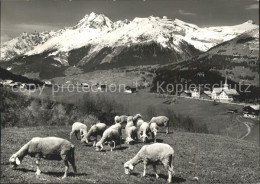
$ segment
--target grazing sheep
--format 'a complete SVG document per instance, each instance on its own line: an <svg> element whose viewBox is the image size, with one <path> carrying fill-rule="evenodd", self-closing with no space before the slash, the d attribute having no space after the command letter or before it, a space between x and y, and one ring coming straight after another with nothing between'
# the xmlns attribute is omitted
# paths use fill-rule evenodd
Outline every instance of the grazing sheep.
<svg viewBox="0 0 260 184"><path fill-rule="evenodd" d="M125 128L133 126L135 126L133 121L133 117L131 116L130 115L127 119L127 123Z"/></svg>
<svg viewBox="0 0 260 184"><path fill-rule="evenodd" d="M132 159L128 161L124 164L125 174L131 174L131 172L138 163L143 162L144 164L144 169L143 176L147 175L146 174L146 167L149 163L150 164L152 165L157 179L159 176L157 173L156 169L156 165L161 164L165 165L163 166L168 169L168 180L167 180L170 184L172 181L172 176L174 173L173 168L173 164L172 164L174 156L174 151L172 147L170 145L162 143L153 143L155 144L147 145L143 146L140 150Z"/></svg>
<svg viewBox="0 0 260 184"><path fill-rule="evenodd" d="M122 116L115 116L114 120L115 122L116 123L121 123L119 124L127 123L127 120L128 116L124 115L120 115Z"/></svg>
<svg viewBox="0 0 260 184"><path fill-rule="evenodd" d="M72 125L72 129L70 133L70 140L73 133L74 133L76 137L77 141L78 139L78 133L80 133L81 140L84 136L88 135L87 134L87 126L85 124L78 122L76 122Z"/></svg>
<svg viewBox="0 0 260 184"><path fill-rule="evenodd" d="M41 158L48 160L63 160L65 165L65 173L63 177L62 178L68 177L67 176L67 174L69 167L68 161L72 166L75 174L77 172L75 163L74 152L75 148L73 144L72 144L68 141L64 139L56 137L44 137L46 138L35 137L21 148L21 149L10 157L9 161L13 168L16 168L22 161L25 156L28 155L36 158L36 162L37 168L36 175L40 175L41 172L39 168L39 163Z"/></svg>
<svg viewBox="0 0 260 184"><path fill-rule="evenodd" d="M111 149L112 152L113 150L116 146L116 142L119 142L120 147L121 145L121 138L120 133L118 127L114 127L112 126L110 127L104 131L102 138L101 138L98 143L97 141L96 147L96 151L100 151L103 150L103 145L107 140L109 143L109 145ZM114 145L112 148L111 146L113 142L114 144Z"/></svg>
<svg viewBox="0 0 260 184"><path fill-rule="evenodd" d="M126 135L125 143L128 144L132 144L133 142L138 140L138 138L137 133L138 135L137 127L135 126L130 126L132 127L128 127L125 129Z"/></svg>
<svg viewBox="0 0 260 184"><path fill-rule="evenodd" d="M137 114L133 117L133 121L136 127L139 129L142 124L143 122L144 124L144 121L141 115L142 114Z"/></svg>
<svg viewBox="0 0 260 184"><path fill-rule="evenodd" d="M144 143L148 141L148 137L150 132L149 123L145 122L140 126L139 133L141 139L142 137L142 140Z"/></svg>
<svg viewBox="0 0 260 184"><path fill-rule="evenodd" d="M100 135L102 137L104 131L106 130L107 126L105 123L96 123L98 124L94 124L89 130L86 136L83 137L82 142L86 142L88 145L88 141L91 136L95 137L94 144L93 142L93 147L95 147L97 141L97 137Z"/></svg>
<svg viewBox="0 0 260 184"><path fill-rule="evenodd" d="M162 127L160 126L165 126L166 128L166 134L170 133L169 132L169 118L165 116L156 116L158 117L154 117L150 120L150 124L154 122L155 123L159 126Z"/></svg>
<svg viewBox="0 0 260 184"><path fill-rule="evenodd" d="M153 122L153 123L150 124L150 128L152 136L152 137L154 140L154 142L156 142L156 138L158 129L158 125L157 124Z"/></svg>
<svg viewBox="0 0 260 184"><path fill-rule="evenodd" d="M133 117L131 116L130 115L127 119L127 123L125 127L126 136L125 143L127 144L131 144L136 140L138 140L137 132L137 128L138 127L134 126Z"/></svg>

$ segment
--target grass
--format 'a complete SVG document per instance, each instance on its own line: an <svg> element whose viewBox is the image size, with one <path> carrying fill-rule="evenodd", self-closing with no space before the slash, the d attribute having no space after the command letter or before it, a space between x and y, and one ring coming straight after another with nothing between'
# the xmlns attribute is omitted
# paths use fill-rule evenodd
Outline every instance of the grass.
<svg viewBox="0 0 260 184"><path fill-rule="evenodd" d="M10 156L18 150L33 137L38 136L42 137L47 136L56 136L68 139L69 137L70 127L42 127L20 128L10 128L2 129L1 134L1 183L102 183L166 183L167 171L162 167L157 167L160 174L160 178L156 179L150 166L148 168L148 176L144 178L141 176L143 169L143 164L137 165L132 176L124 175L123 163L133 157L143 145L143 143L139 143L135 145L127 145L123 144L121 149L117 149L111 153L105 145L105 152L96 152L93 147L82 145L74 137L71 141L76 147L76 162L78 169L78 174L74 175L71 173L72 169L70 168L70 173L68 178L64 180L60 180L64 171L64 166L62 162L41 160L40 167L43 173L38 178L34 174L36 170L35 159L28 156L24 158L22 164L15 170L10 169L8 162ZM256 143L221 136L179 132L175 132L168 135L159 132L158 141L170 144L175 150L174 168L175 172L173 183L181 183L185 184L192 183L257 183L259 180L259 148ZM199 182L191 181L194 176L199 177Z"/></svg>
<svg viewBox="0 0 260 184"><path fill-rule="evenodd" d="M170 105L162 103L168 99L155 97L155 95L146 91L139 91L138 93L130 94L115 92L117 93L102 93L106 98L113 99L118 102L125 105L126 110L125 114L133 114L140 113L145 115L148 106L153 106L158 115L164 115L166 109L168 108L173 110L177 114L191 117L196 123L201 125L206 124L210 134L214 134L223 135L232 137L237 138L244 134L246 130L245 126L238 123L236 119L237 114L232 114L226 113L231 109L237 109L240 111L242 110L242 106L230 104L224 104L220 103L217 105L213 105L213 102L209 101L203 101L192 99L178 98L176 103ZM79 93L77 92L70 93L65 90L64 92L59 92L52 96L51 91L51 87L44 90L42 95L39 95L39 92L32 93L32 96L39 97L50 97L51 100L63 102L68 103L79 104L82 100L84 92ZM149 121L149 119L147 118L144 120ZM254 140L258 140L258 137L254 139Z"/></svg>

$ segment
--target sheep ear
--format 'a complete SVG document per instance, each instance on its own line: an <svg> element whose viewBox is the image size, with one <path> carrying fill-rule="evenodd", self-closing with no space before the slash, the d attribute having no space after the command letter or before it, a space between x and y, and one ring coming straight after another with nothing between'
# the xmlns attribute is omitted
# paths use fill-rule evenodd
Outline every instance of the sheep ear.
<svg viewBox="0 0 260 184"><path fill-rule="evenodd" d="M19 158L15 158L17 159L15 160L17 165L20 165L21 162L20 162Z"/></svg>

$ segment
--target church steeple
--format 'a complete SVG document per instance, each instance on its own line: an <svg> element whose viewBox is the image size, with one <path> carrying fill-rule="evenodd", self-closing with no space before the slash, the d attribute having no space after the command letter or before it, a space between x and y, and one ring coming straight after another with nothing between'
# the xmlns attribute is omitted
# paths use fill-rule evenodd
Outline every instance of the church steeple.
<svg viewBox="0 0 260 184"><path fill-rule="evenodd" d="M224 88L222 89L227 90L228 88L227 79L227 75L226 73L225 79Z"/></svg>

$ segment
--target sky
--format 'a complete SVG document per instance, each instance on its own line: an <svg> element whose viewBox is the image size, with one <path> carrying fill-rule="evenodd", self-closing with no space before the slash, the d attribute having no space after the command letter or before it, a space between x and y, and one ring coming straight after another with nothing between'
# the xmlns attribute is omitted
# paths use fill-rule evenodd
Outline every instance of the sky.
<svg viewBox="0 0 260 184"><path fill-rule="evenodd" d="M177 18L186 22L196 24L201 27L232 25L240 24L248 20L252 20L259 25L259 0L1 0L1 43L2 43L20 35L23 32L45 31L56 30L66 27L70 27L76 25L78 21L86 15L92 12L104 14L113 21L127 19L131 20L137 17L147 17L152 15L160 17L165 16L172 19Z"/></svg>

